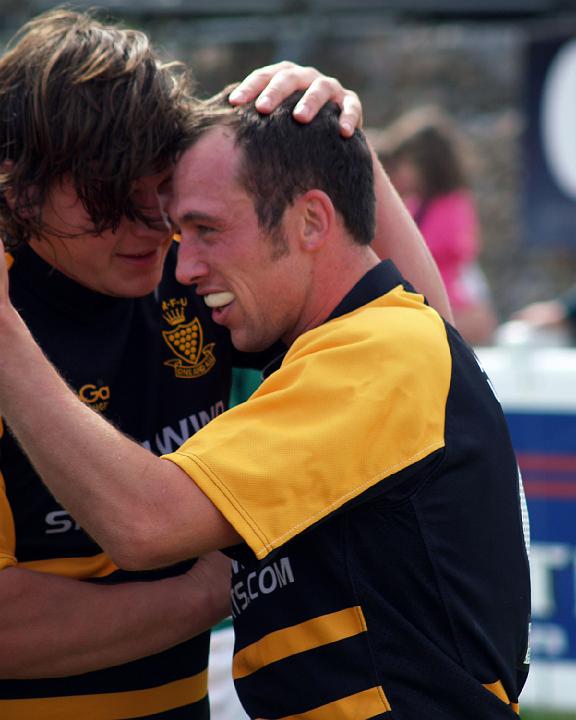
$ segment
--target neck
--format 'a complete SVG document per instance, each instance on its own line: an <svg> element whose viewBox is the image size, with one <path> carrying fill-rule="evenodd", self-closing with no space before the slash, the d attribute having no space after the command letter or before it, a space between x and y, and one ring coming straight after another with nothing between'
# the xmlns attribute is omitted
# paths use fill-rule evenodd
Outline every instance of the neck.
<svg viewBox="0 0 576 720"><path fill-rule="evenodd" d="M340 253L325 253L325 257L318 257L312 272L306 304L307 311L298 330L293 333L291 337L281 338L289 346L301 334L322 324L342 300L370 269L376 266L380 261L377 255L369 246L347 243Z"/></svg>

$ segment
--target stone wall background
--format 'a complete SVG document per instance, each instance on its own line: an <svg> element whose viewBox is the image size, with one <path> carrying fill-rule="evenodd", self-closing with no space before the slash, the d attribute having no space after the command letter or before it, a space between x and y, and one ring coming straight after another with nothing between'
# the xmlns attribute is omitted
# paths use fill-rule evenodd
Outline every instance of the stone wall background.
<svg viewBox="0 0 576 720"><path fill-rule="evenodd" d="M576 242L571 249L529 248L523 243L519 199L522 164L520 142L524 119L522 114L523 52L528 35L534 28L534 21L419 23L393 20L382 12L359 16L294 14L281 17L256 15L215 19L172 14L158 3L157 12L115 12L115 17L145 30L166 54L191 64L201 93L207 95L220 89L225 84L240 79L253 68L285 58L319 67L359 93L364 105L366 127L379 127L406 110L424 103L435 103L451 113L467 139L472 152L472 184L478 200L484 246L482 260L501 321L527 302L554 296L576 281ZM0 47L15 28L31 15L24 1L0 0Z"/></svg>

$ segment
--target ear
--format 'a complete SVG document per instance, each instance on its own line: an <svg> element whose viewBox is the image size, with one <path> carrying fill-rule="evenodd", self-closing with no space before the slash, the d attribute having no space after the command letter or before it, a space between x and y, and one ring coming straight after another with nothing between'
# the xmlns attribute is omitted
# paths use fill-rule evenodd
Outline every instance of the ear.
<svg viewBox="0 0 576 720"><path fill-rule="evenodd" d="M303 249L309 252L315 252L324 246L334 229L336 216L334 207L328 195L320 190L314 189L308 191L299 197L297 201L300 222L299 227L300 242Z"/></svg>

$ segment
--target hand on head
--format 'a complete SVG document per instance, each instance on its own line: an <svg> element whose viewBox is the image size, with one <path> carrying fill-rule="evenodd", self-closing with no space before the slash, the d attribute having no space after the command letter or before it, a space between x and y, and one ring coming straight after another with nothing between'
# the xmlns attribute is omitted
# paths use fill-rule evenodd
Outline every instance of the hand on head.
<svg viewBox="0 0 576 720"><path fill-rule="evenodd" d="M293 112L294 118L303 123L311 121L320 109L329 101L335 102L341 109L339 123L342 136L347 137L351 136L356 128L362 126L362 107L357 94L350 90L345 89L337 79L323 75L316 68L299 66L289 61L284 61L254 70L249 74L230 95L230 103L237 105L256 100L255 104L258 111L265 114L272 112L282 101L298 90L306 91Z"/></svg>

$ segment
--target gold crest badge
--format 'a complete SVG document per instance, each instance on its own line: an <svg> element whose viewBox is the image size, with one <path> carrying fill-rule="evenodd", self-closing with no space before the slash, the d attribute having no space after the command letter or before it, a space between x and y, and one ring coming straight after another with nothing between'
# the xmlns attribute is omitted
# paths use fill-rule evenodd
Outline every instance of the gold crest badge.
<svg viewBox="0 0 576 720"><path fill-rule="evenodd" d="M165 365L173 367L176 377L183 378L194 378L199 377L209 372L216 362L213 351L215 343L204 345L202 325L196 316L187 323L185 309L188 303L187 298L165 300L162 305L163 316L167 323L171 326L170 330L162 331L163 339L176 357L165 361Z"/></svg>

